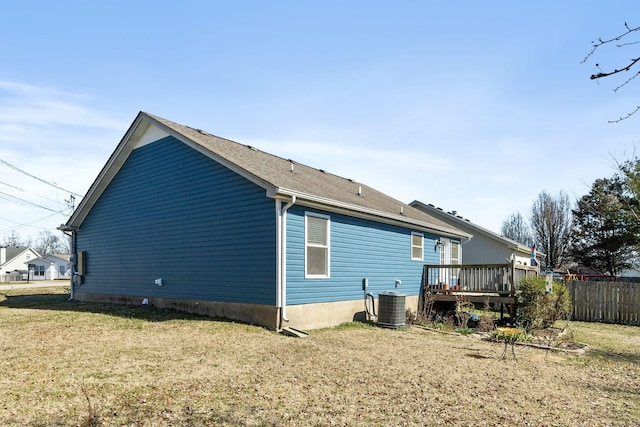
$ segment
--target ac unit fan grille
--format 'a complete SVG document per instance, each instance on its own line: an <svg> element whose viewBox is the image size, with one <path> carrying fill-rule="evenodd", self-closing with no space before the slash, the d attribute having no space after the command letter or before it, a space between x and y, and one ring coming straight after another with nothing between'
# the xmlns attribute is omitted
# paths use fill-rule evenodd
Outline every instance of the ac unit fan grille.
<svg viewBox="0 0 640 427"><path fill-rule="evenodd" d="M378 324L381 326L391 328L397 328L405 325L405 295L394 292L384 292L379 295L378 320Z"/></svg>

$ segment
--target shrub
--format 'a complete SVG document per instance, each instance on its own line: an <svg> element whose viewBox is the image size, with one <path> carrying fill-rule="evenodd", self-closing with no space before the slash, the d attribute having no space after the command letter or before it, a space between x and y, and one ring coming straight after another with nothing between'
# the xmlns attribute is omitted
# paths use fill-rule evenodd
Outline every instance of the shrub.
<svg viewBox="0 0 640 427"><path fill-rule="evenodd" d="M472 303L462 297L456 296L456 303L455 314L458 325L460 329L467 329L471 315L470 314L472 309L474 308Z"/></svg>
<svg viewBox="0 0 640 427"><path fill-rule="evenodd" d="M527 278L521 281L516 295L517 299L517 310L516 315L518 325L528 332L534 329L543 329L552 326L555 321L566 318L570 310L570 302L567 289L565 285L555 282L553 284L553 293L546 293L546 280L540 276L535 278Z"/></svg>
<svg viewBox="0 0 640 427"><path fill-rule="evenodd" d="M492 332L495 328L495 319L493 314L490 309L489 299L487 299L484 303L483 309L478 323L477 330L481 332Z"/></svg>
<svg viewBox="0 0 640 427"><path fill-rule="evenodd" d="M417 313L411 310L411 308L407 308L405 312L405 321L406 325L411 325L416 324L418 319L417 317Z"/></svg>

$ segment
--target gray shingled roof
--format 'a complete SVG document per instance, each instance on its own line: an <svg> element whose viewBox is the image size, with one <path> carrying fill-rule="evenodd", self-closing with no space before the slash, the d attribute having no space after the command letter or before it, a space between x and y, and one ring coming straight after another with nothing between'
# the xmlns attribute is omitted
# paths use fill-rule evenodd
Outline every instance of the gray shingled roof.
<svg viewBox="0 0 640 427"><path fill-rule="evenodd" d="M9 262L24 252L30 249L30 247L26 246L4 246L5 250L6 256L5 264ZM39 255L36 251L31 248L32 252L33 251L38 257Z"/></svg>
<svg viewBox="0 0 640 427"><path fill-rule="evenodd" d="M470 220L451 212L447 212L442 209L431 204L427 204L417 200L413 200L410 204L418 207L415 209L422 209L427 212L433 212L435 216L439 216L454 224L458 223L460 227L473 230L474 235L483 234L495 240L524 253L531 253L531 248L524 244L499 234L470 221Z"/></svg>
<svg viewBox="0 0 640 427"><path fill-rule="evenodd" d="M267 153L256 148L212 135L205 131L182 125L160 117L141 112L105 168L108 169L110 164L121 164L125 159L118 159L117 155L128 139L135 138L136 133L142 134L145 121L160 128L197 148L214 159L220 160L272 192L273 196L289 194L307 195L309 199L319 200L328 205L339 205L353 211L363 210L393 217L395 221L418 222L427 227L460 237L471 237L465 232L454 228L445 222L393 198L364 184L298 163L293 159L286 159ZM108 171L103 170L97 181L109 175ZM91 194L96 184L88 192L95 202L95 195ZM84 199L77 210L83 209ZM73 222L74 214L68 224Z"/></svg>
<svg viewBox="0 0 640 427"><path fill-rule="evenodd" d="M5 263L10 261L29 248L25 246L7 246L5 247L6 253L6 259Z"/></svg>

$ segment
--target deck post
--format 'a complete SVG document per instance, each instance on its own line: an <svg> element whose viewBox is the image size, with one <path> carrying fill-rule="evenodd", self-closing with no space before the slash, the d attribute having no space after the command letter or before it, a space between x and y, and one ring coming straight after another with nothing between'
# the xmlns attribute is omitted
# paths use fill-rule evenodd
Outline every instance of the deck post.
<svg viewBox="0 0 640 427"><path fill-rule="evenodd" d="M510 295L511 297L515 296L515 260L511 258L510 264L509 275Z"/></svg>

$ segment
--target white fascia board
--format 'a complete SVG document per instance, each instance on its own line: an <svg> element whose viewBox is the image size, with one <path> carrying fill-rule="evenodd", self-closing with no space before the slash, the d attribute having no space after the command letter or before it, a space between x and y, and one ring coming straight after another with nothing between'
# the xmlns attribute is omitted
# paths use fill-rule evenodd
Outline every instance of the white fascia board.
<svg viewBox="0 0 640 427"><path fill-rule="evenodd" d="M277 188L272 192L268 192L267 195L276 199L289 200L292 196L296 196L296 204L332 212L388 224L393 225L398 225L406 228L410 226L415 229L443 236L470 240L473 236L471 234L409 218L400 214L395 215L385 212L346 203L334 200L292 190L281 188Z"/></svg>

